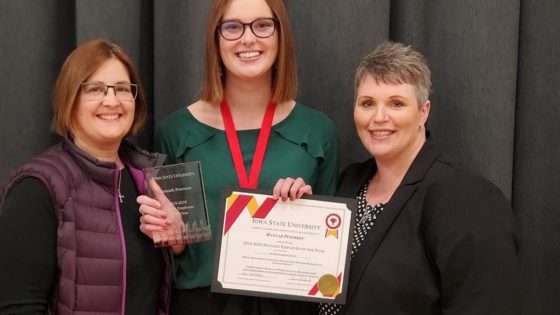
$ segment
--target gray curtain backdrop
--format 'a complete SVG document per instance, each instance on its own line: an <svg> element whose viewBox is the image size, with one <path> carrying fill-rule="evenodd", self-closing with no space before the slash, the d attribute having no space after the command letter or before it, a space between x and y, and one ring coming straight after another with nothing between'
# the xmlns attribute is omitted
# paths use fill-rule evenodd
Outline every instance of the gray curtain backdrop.
<svg viewBox="0 0 560 315"><path fill-rule="evenodd" d="M483 174L500 187L509 198L519 221L522 265L523 314L558 314L560 307L560 149L557 140L560 130L560 0L433 0L429 1L383 0L287 0L295 33L300 77L299 100L328 114L337 124L341 142L342 166L367 157L355 134L352 120L353 72L360 58L382 41L390 39L412 44L426 55L433 71L432 113L429 123L433 139L465 165ZM151 118L146 128L135 140L149 150L152 146L154 125L170 112L196 100L200 87L206 19L209 0L121 0L109 1L87 0L0 0L0 140L2 156L0 160L0 181L4 181L13 168L57 140L49 131L51 90L59 68L65 57L78 43L91 38L106 37L125 47L139 67L151 106Z"/></svg>

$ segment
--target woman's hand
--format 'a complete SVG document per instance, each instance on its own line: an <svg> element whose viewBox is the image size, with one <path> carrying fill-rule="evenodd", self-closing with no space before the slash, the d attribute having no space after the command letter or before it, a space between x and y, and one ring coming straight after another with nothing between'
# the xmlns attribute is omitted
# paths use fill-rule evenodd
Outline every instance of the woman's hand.
<svg viewBox="0 0 560 315"><path fill-rule="evenodd" d="M181 214L169 200L154 179L151 179L149 184L155 198L144 195L138 196L137 201L140 204L139 211L141 215L140 220L140 230L149 237L153 239L156 243L165 243L170 242L174 253L181 253L184 249L185 245L181 243L182 239L182 235L185 229ZM172 244L178 242L180 244Z"/></svg>
<svg viewBox="0 0 560 315"><path fill-rule="evenodd" d="M280 198L283 202L289 199L293 201L293 200L301 198L305 194L312 195L312 190L311 186L306 184L304 180L300 177L294 179L290 177L286 177L278 180L273 189L273 194L274 198L278 199Z"/></svg>

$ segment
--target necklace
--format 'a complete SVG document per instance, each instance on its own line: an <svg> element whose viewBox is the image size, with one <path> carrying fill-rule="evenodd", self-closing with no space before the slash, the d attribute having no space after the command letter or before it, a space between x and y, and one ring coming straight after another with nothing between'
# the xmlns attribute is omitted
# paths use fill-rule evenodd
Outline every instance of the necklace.
<svg viewBox="0 0 560 315"><path fill-rule="evenodd" d="M364 224L367 220L371 219L375 220L377 215L381 212L379 209L384 207L385 206L383 203L379 203L375 205L367 205L362 216L358 222L358 224Z"/></svg>
<svg viewBox="0 0 560 315"><path fill-rule="evenodd" d="M119 200L121 204L125 201L124 200L125 196L120 192L120 186L119 188Z"/></svg>
<svg viewBox="0 0 560 315"><path fill-rule="evenodd" d="M365 190L363 194L363 199L365 204L364 211L360 219L357 223L359 224L363 224L368 220L373 218L375 220L377 215L382 211L378 210L381 209L385 207L386 203L380 202L378 202L374 204L370 204L368 201L368 192L370 192L370 189L373 184L373 180L372 180L365 186Z"/></svg>
<svg viewBox="0 0 560 315"><path fill-rule="evenodd" d="M120 204L123 204L125 196L121 192L121 188L122 174L122 170L123 169L119 170L118 181L118 190L117 188L118 196Z"/></svg>

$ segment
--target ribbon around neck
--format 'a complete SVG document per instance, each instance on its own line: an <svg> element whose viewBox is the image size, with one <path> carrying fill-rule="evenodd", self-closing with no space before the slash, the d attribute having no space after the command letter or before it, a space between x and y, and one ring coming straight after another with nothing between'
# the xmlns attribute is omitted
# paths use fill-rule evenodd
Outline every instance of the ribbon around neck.
<svg viewBox="0 0 560 315"><path fill-rule="evenodd" d="M264 159L272 126L274 114L276 107L276 103L270 100L262 121L253 158L249 176L247 176L247 172L244 163L236 128L227 102L224 98L220 105L220 110L224 125L228 145L238 179L238 183L241 188L252 189L257 189L261 170Z"/></svg>

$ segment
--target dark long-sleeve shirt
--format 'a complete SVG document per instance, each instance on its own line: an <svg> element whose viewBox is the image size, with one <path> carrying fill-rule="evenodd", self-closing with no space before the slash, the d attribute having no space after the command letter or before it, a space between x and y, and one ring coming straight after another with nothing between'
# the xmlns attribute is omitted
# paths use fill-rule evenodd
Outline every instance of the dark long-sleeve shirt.
<svg viewBox="0 0 560 315"><path fill-rule="evenodd" d="M35 178L27 177L14 184L9 192L0 212L0 245L1 251L0 266L0 314L46 314L57 280L57 261L56 257L57 223L54 206L49 191L41 181ZM121 206L121 210L127 257L127 275L126 314L155 314L159 295L159 290L163 275L163 258L160 250L154 247L151 240L140 232L138 205L135 200L138 195L133 180L125 168L122 173L121 192L124 197Z"/></svg>

